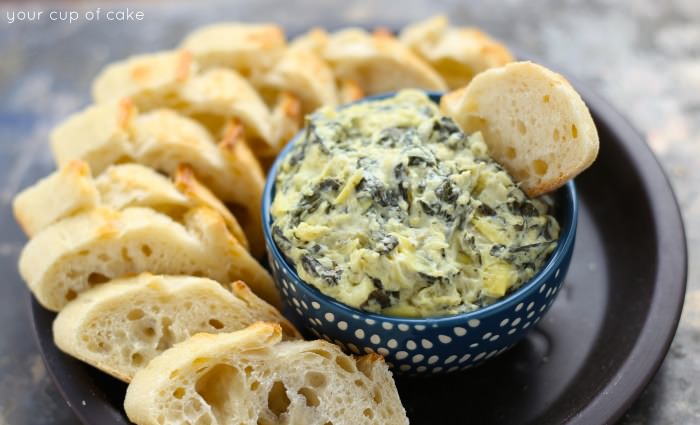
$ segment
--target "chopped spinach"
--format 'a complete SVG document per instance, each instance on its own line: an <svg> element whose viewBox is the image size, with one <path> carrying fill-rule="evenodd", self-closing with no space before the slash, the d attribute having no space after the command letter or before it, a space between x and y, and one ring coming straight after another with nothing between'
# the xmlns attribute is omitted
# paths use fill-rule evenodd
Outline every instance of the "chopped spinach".
<svg viewBox="0 0 700 425"><path fill-rule="evenodd" d="M504 251L506 247L504 245L500 244L493 244L490 250L490 255L494 257L499 257Z"/></svg>
<svg viewBox="0 0 700 425"><path fill-rule="evenodd" d="M323 180L319 182L318 189L322 191L328 190L335 191L339 190L341 186L341 182L337 179L328 178Z"/></svg>
<svg viewBox="0 0 700 425"><path fill-rule="evenodd" d="M410 194L410 184L408 181L408 169L402 161L394 167L394 176L398 183L398 190L400 194L402 199L407 203L409 207L409 212L411 207Z"/></svg>
<svg viewBox="0 0 700 425"><path fill-rule="evenodd" d="M430 204L422 200L417 201L425 214L430 216L441 217L448 223L454 221L454 215L448 212L447 208L443 208L443 207L440 203L436 203Z"/></svg>
<svg viewBox="0 0 700 425"><path fill-rule="evenodd" d="M509 209L512 213L516 215L520 215L524 217L532 217L539 216L540 214L536 207L529 200L523 200L519 201L515 200L508 203L507 205Z"/></svg>
<svg viewBox="0 0 700 425"><path fill-rule="evenodd" d="M319 261L314 258L306 254L301 256L301 262L302 266L306 272L314 276L320 276L319 269L323 269L323 265Z"/></svg>
<svg viewBox="0 0 700 425"><path fill-rule="evenodd" d="M494 216L497 214L495 210L491 207L485 203L481 203L477 208L477 213L483 216Z"/></svg>
<svg viewBox="0 0 700 425"><path fill-rule="evenodd" d="M275 238L277 243L280 245L291 246L291 242L284 234L280 227L276 225L272 225L272 233Z"/></svg>
<svg viewBox="0 0 700 425"><path fill-rule="evenodd" d="M342 275L342 270L332 270L325 267L321 262L307 254L303 254L300 259L302 266L306 272L313 276L323 279L328 285L333 286L337 285Z"/></svg>
<svg viewBox="0 0 700 425"><path fill-rule="evenodd" d="M366 309L371 301L373 301L380 305L381 308L385 308L389 307L393 304L392 300L394 299L398 300L400 293L399 291L389 291L385 290L382 283L380 279L372 277L371 279L373 284L375 288L368 296L367 300L361 305L361 308Z"/></svg>
<svg viewBox="0 0 700 425"><path fill-rule="evenodd" d="M450 281L449 278L442 276L433 276L422 272L418 272L418 275L429 285L433 285L437 283L440 284L449 284Z"/></svg>
<svg viewBox="0 0 700 425"><path fill-rule="evenodd" d="M515 253L525 251L532 249L537 248L556 242L557 241L549 240L545 240L547 241L538 242L509 248L509 252Z"/></svg>
<svg viewBox="0 0 700 425"><path fill-rule="evenodd" d="M399 162L394 168L394 176L398 181L402 181L406 179L408 174L408 171L406 167L403 163L404 162Z"/></svg>
<svg viewBox="0 0 700 425"><path fill-rule="evenodd" d="M390 147L395 147L402 137L405 131L406 130L398 127L392 127L381 130L377 138L377 144L384 145Z"/></svg>
<svg viewBox="0 0 700 425"><path fill-rule="evenodd" d="M392 299L398 299L399 295L399 291L387 291L380 289L375 289L368 295L368 299L365 301L361 307L365 310L368 306L370 301L376 302L382 309L390 307L393 303L392 304Z"/></svg>
<svg viewBox="0 0 700 425"><path fill-rule="evenodd" d="M438 215L439 211L439 205L431 205L422 200L419 200L419 204L426 215L434 216Z"/></svg>
<svg viewBox="0 0 700 425"><path fill-rule="evenodd" d="M381 181L372 175L365 175L357 184L355 188L357 192L363 192L369 195L374 202L383 207L393 207L398 206L399 196L400 196L398 190L387 188L381 183Z"/></svg>
<svg viewBox="0 0 700 425"><path fill-rule="evenodd" d="M310 122L307 128L306 137L308 143L312 145L314 144L318 145L320 151L326 155L330 155L330 151L325 144L323 140L318 134L316 130L316 127L313 122Z"/></svg>
<svg viewBox="0 0 700 425"><path fill-rule="evenodd" d="M308 214L312 213L318 208L320 203L322 200L320 195L318 191L303 196L298 205L300 211L301 209Z"/></svg>
<svg viewBox="0 0 700 425"><path fill-rule="evenodd" d="M307 143L299 143L298 145L294 146L292 155L290 157L289 162L288 162L290 166L294 167L300 163L305 158L306 154L306 149Z"/></svg>
<svg viewBox="0 0 700 425"><path fill-rule="evenodd" d="M437 133L438 137L437 141L444 141L448 139L452 134L457 133L461 133L461 131L454 121L451 118L443 116L435 120L433 126L433 131Z"/></svg>
<svg viewBox="0 0 700 425"><path fill-rule="evenodd" d="M386 254L392 251L399 243L398 239L394 235L388 234L383 234L378 236L380 237L376 240L375 251L381 254Z"/></svg>
<svg viewBox="0 0 700 425"><path fill-rule="evenodd" d="M458 188L448 179L446 179L437 187L435 192L437 197L444 202L452 204L457 200L460 194Z"/></svg>
<svg viewBox="0 0 700 425"><path fill-rule="evenodd" d="M408 166L419 166L423 165L430 166L434 166L435 162L428 158L423 157L419 156L409 156L408 159Z"/></svg>

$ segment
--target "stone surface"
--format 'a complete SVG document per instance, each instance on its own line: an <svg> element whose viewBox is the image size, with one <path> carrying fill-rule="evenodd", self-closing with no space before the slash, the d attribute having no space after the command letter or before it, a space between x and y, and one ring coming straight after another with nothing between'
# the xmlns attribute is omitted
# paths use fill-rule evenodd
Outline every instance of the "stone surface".
<svg viewBox="0 0 700 425"><path fill-rule="evenodd" d="M290 34L316 24L331 27L374 21L393 28L436 12L448 13L454 23L476 25L513 46L534 54L554 68L591 86L618 108L643 134L669 174L682 208L687 232L690 264L687 297L681 323L667 359L647 390L619 423L623 425L700 423L700 278L700 15L700 2L693 0L559 1L555 0L423 1L380 2L264 1L251 0L234 2L116 3L54 2L30 7L44 12L40 21L8 23L8 14L29 8L21 3L2 3L0 9L0 177L0 267L8 284L0 286L0 424L67 424L77 422L49 379L32 339L26 288L17 284L16 260L24 238L13 222L9 203L15 192L53 169L46 136L52 126L89 102L90 79L107 62L136 53L173 47L186 31L214 20L265 20L283 24ZM51 22L47 12L61 8L81 12L102 8L101 22ZM144 20L131 22L106 21L106 10L128 8L144 11Z"/></svg>

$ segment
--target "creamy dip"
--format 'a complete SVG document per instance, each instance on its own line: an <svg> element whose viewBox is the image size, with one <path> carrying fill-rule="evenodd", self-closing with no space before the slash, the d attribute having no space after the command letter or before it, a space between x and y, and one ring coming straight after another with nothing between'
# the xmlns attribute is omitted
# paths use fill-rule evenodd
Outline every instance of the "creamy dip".
<svg viewBox="0 0 700 425"><path fill-rule="evenodd" d="M384 100L363 102L337 110L329 108L321 109L308 118L305 132L282 163L276 178L276 192L271 211L273 219L272 231L275 242L302 279L342 303L369 311L389 315L419 317L450 315L474 310L493 303L533 277L557 244L559 224L548 212L548 202L527 197L504 169L490 157L480 132L466 136L451 119L440 115L437 106L425 95L411 89Z"/></svg>

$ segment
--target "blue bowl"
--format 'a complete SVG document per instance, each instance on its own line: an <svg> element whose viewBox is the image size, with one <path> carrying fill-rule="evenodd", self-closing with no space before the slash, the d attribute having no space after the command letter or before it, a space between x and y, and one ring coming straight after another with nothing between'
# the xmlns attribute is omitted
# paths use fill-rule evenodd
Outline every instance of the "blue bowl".
<svg viewBox="0 0 700 425"><path fill-rule="evenodd" d="M577 224L578 208L575 184L571 181L555 193L556 215L561 229L558 244L541 270L528 282L496 303L474 311L457 315L420 318L405 318L371 313L345 305L326 295L300 278L292 265L288 264L272 237L270 208L275 192L275 179L282 161L302 135L303 130L281 151L269 172L264 190L262 210L263 228L270 265L277 288L281 292L290 318L309 333L338 345L348 352L359 354L376 352L383 355L394 373L411 376L449 373L470 368L498 355L515 345L539 322L551 306L568 270L573 250ZM359 102L386 98L393 94L385 94L361 100ZM437 103L442 95L429 92L430 99Z"/></svg>

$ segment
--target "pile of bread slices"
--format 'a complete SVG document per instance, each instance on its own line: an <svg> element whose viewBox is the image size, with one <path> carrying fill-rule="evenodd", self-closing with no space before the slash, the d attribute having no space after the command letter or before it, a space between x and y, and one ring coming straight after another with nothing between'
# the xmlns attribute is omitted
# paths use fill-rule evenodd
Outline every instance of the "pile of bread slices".
<svg viewBox="0 0 700 425"><path fill-rule="evenodd" d="M318 28L289 41L275 25L228 23L205 27L187 36L177 50L137 56L106 66L93 85L93 104L72 116L51 133L51 146L58 170L17 195L14 204L16 218L30 239L20 256L20 273L41 306L58 313L54 325L54 337L59 349L130 384L124 405L129 418L137 424L404 424L408 422L389 371L379 354L354 358L327 341L303 341L298 331L278 311L282 303L269 272L257 262L264 254L260 208L265 169L286 142L301 128L306 114L323 105L337 105L368 95L411 87L442 91L464 86L477 72L512 61L509 51L477 30L451 27L443 16L408 26L396 37L384 30L347 29L330 34Z"/></svg>

